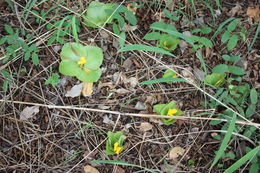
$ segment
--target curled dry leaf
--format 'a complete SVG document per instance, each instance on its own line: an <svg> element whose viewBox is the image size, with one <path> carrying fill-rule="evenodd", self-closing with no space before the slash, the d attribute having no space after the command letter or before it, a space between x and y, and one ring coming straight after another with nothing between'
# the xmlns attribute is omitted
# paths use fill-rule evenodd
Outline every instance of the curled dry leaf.
<svg viewBox="0 0 260 173"><path fill-rule="evenodd" d="M91 95L93 91L93 82L84 82L83 85L82 91L82 95L86 97L88 96L92 96Z"/></svg>
<svg viewBox="0 0 260 173"><path fill-rule="evenodd" d="M99 171L95 168L91 166L87 165L88 166L84 166L84 173L99 173Z"/></svg>
<svg viewBox="0 0 260 173"><path fill-rule="evenodd" d="M74 98L75 97L80 96L81 91L83 86L83 83L79 83L81 84L75 85L68 91L67 92L65 95L65 97L70 97Z"/></svg>
<svg viewBox="0 0 260 173"><path fill-rule="evenodd" d="M185 153L185 149L184 149L181 147L175 147L171 149L169 153L169 159L174 160L175 160L180 156L181 156Z"/></svg>
<svg viewBox="0 0 260 173"><path fill-rule="evenodd" d="M259 20L260 22L260 6L258 5L254 8L250 8L250 6L247 10L247 13L248 17L252 18L253 19L258 22Z"/></svg>
<svg viewBox="0 0 260 173"><path fill-rule="evenodd" d="M36 115L39 111L39 107L37 106L32 106L30 107L26 107L20 114L20 120L29 120L27 119L31 118Z"/></svg>
<svg viewBox="0 0 260 173"><path fill-rule="evenodd" d="M146 110L146 107L144 103L139 101L138 101L135 106L135 109L140 110Z"/></svg>

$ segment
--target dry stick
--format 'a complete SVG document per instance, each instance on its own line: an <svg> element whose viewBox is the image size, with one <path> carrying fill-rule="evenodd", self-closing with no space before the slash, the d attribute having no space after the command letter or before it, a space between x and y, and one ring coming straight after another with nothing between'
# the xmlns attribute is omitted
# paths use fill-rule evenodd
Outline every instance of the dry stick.
<svg viewBox="0 0 260 173"><path fill-rule="evenodd" d="M174 117L162 115L148 114L144 114L128 113L124 113L116 111L112 111L99 109L89 108L84 107L66 106L47 105L38 103L26 102L17 101L7 100L0 99L0 102L11 103L20 104L31 105L35 106L46 107L50 109L61 109L80 110L85 111L98 112L112 114L117 115L128 116L144 118L162 118L173 119L190 120L188 119L197 120L214 120L226 122L229 120L216 118L198 117L179 116L174 116ZM258 123L249 122L238 120L237 119L236 124L247 125L251 125L259 128L260 126L260 124ZM188 112L189 111L185 112L188 113Z"/></svg>

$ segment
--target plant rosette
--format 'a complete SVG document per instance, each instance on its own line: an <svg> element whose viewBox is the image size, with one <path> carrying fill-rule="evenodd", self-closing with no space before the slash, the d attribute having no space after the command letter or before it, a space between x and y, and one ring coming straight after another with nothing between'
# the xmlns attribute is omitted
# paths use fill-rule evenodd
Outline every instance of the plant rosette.
<svg viewBox="0 0 260 173"><path fill-rule="evenodd" d="M59 72L65 75L71 76L75 76L79 80L84 82L84 86L91 87L94 85L85 85L86 83L90 83L97 82L98 80L101 76L102 72L100 68L101 65L103 61L103 53L101 48L94 46L84 46L79 43L66 43L62 48L62 50L60 54L62 60L59 65Z"/></svg>
<svg viewBox="0 0 260 173"><path fill-rule="evenodd" d="M162 34L160 37L159 41L158 42L157 47L159 47L169 51L175 50L180 41L179 39L173 37L169 34Z"/></svg>
<svg viewBox="0 0 260 173"><path fill-rule="evenodd" d="M109 19L114 9L114 4L105 4L100 2L94 1L93 0L87 8L87 12L85 17L84 22L87 26L95 28L98 28L102 26L106 23L111 23L113 19L111 18Z"/></svg>
<svg viewBox="0 0 260 173"><path fill-rule="evenodd" d="M213 73L211 74L206 76L204 80L205 84L216 87L219 87L224 84L226 75L225 73Z"/></svg>
<svg viewBox="0 0 260 173"><path fill-rule="evenodd" d="M160 115L173 116L179 116L183 114L183 112L179 109L176 107L176 102L174 101L169 102L171 103L165 104L158 104L153 107L153 111ZM170 125L176 122L178 120L174 119L170 119L164 118L162 120L165 125Z"/></svg>
<svg viewBox="0 0 260 173"><path fill-rule="evenodd" d="M107 155L120 154L118 153L122 152L123 148L123 132L119 131L120 132L113 133L109 131L107 134L108 140L106 142L106 153Z"/></svg>

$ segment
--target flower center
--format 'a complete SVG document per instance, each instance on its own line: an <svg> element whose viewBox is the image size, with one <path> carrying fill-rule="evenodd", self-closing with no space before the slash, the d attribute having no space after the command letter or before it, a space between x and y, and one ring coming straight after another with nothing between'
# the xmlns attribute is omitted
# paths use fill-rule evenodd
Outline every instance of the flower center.
<svg viewBox="0 0 260 173"><path fill-rule="evenodd" d="M115 143L114 144L114 151L117 155L118 154L123 150L123 147L119 147L119 143L117 142Z"/></svg>
<svg viewBox="0 0 260 173"><path fill-rule="evenodd" d="M82 65L86 64L87 61L85 57L80 57L80 60L76 63L79 64L80 66L84 66Z"/></svg>

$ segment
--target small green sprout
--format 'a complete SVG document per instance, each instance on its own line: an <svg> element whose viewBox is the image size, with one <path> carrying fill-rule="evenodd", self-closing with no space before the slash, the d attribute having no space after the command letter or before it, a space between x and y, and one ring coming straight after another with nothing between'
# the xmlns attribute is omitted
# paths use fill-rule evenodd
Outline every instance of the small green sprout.
<svg viewBox="0 0 260 173"><path fill-rule="evenodd" d="M120 132L113 133L109 131L107 134L108 138L108 140L106 142L106 154L108 155L119 154L123 149L123 132L119 131Z"/></svg>
<svg viewBox="0 0 260 173"><path fill-rule="evenodd" d="M210 85L215 87L219 87L224 84L226 75L225 73L213 73L211 74L206 76L204 80L205 84Z"/></svg>
<svg viewBox="0 0 260 173"><path fill-rule="evenodd" d="M63 47L60 55L62 60L59 66L59 72L65 75L77 77L80 81L92 83L97 82L100 77L102 73L100 67L103 61L103 53L101 48L94 46L84 46L79 43L68 43L63 46Z"/></svg>
<svg viewBox="0 0 260 173"><path fill-rule="evenodd" d="M171 101L170 103L166 104L158 104L153 107L153 111L160 115L175 116L179 116L183 114L183 112L179 109L177 108L176 103L175 101ZM174 123L178 120L174 119L169 119L163 118L162 120L165 125L169 125Z"/></svg>

